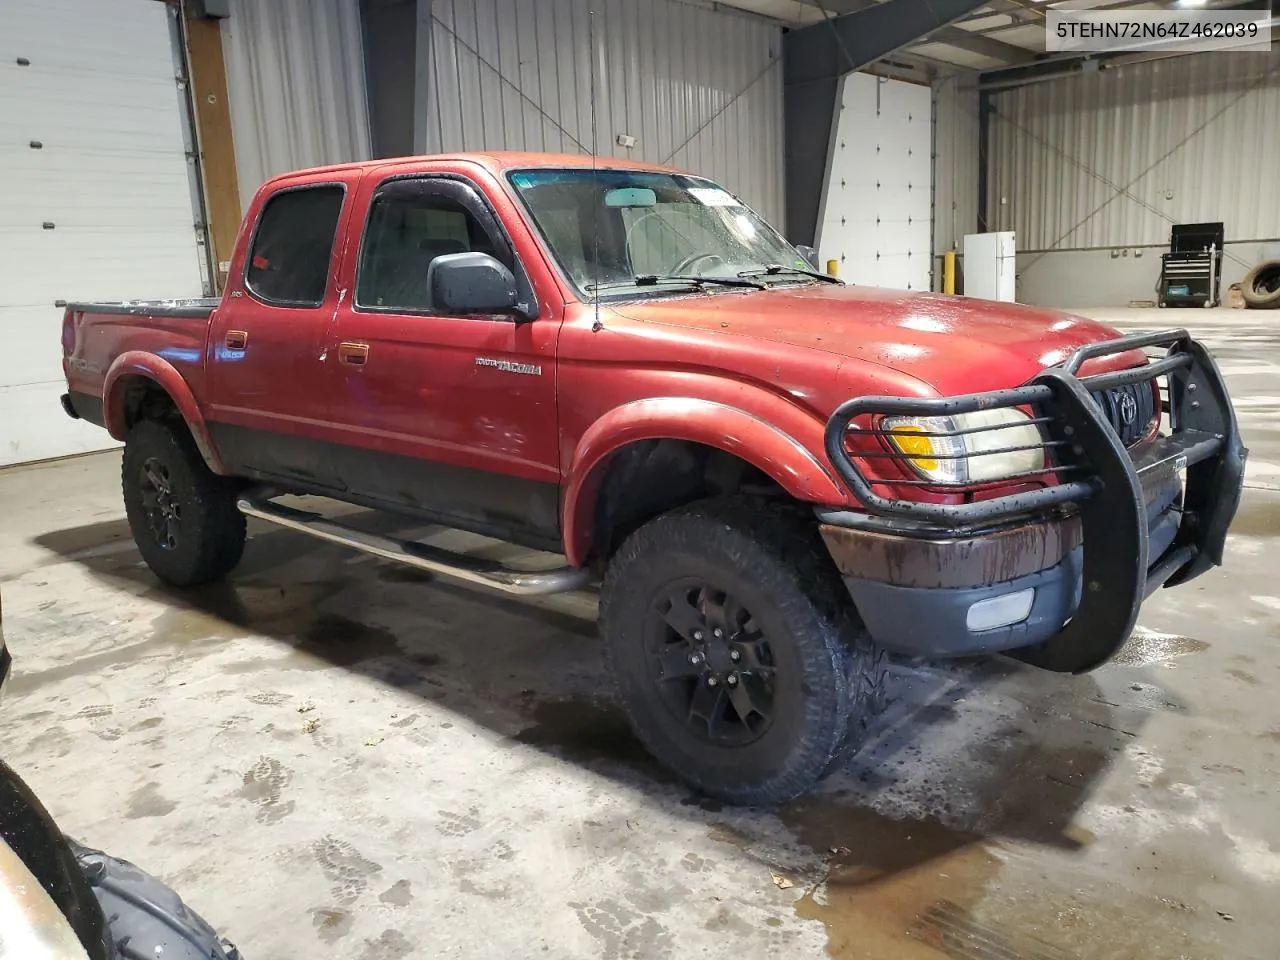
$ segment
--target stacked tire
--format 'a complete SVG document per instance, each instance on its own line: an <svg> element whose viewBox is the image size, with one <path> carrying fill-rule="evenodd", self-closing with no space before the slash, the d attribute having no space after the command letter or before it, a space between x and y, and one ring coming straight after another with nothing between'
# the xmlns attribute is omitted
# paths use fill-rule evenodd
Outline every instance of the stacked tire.
<svg viewBox="0 0 1280 960"><path fill-rule="evenodd" d="M1247 307L1254 309L1280 309L1280 259L1262 262L1249 271L1241 283L1241 293Z"/></svg>

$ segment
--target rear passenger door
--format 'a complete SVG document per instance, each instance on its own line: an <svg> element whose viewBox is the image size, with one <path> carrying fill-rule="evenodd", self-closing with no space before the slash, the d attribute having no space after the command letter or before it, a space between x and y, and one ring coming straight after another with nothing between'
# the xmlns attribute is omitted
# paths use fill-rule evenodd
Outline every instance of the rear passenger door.
<svg viewBox="0 0 1280 960"><path fill-rule="evenodd" d="M307 487L332 487L335 483L332 459L325 444L329 408L325 337L336 307L334 239L342 234L348 184L337 182L283 188L268 197L260 209L242 262L233 263L227 291L211 322L209 357L210 429L224 461L236 472L265 479L285 479Z"/></svg>
<svg viewBox="0 0 1280 960"><path fill-rule="evenodd" d="M459 252L487 252L513 271L528 303L535 297L505 229L476 184L460 176L413 176L368 182L369 208L355 268L354 293L337 312L332 420L343 443L336 468L342 482L360 496L511 540L559 545L557 434L554 355L559 317L542 315L533 321L513 315L447 315L432 305L427 282L428 267L436 257Z"/></svg>

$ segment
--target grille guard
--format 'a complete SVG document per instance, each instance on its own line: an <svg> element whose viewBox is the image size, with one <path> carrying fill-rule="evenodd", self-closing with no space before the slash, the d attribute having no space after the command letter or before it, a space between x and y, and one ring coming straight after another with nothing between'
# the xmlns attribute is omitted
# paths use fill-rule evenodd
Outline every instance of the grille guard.
<svg viewBox="0 0 1280 960"><path fill-rule="evenodd" d="M895 522L910 521L956 530L1071 508L1082 516L1084 557L1082 593L1076 612L1060 634L1041 644L1016 652L1021 659L1049 669L1075 673L1092 669L1109 659L1129 637L1143 599L1159 587L1180 584L1221 563L1226 534L1241 497L1246 455L1225 384L1209 352L1184 330L1169 330L1087 345L1075 351L1061 366L1047 369L1028 384L1016 388L944 398L861 397L843 403L828 420L824 441L829 460L868 513ZM875 490L905 485L947 489L945 484L867 476L856 461L880 458L910 460L904 453L848 453L845 439L855 418L884 415L945 416L1008 407L1031 407L1054 465L1042 473L1058 475L1054 485L966 503L933 503L907 500ZM1166 380L1169 433L1137 448L1136 460L1123 444L1089 393L1157 377ZM1172 544L1158 557L1150 558L1143 478L1186 468L1181 520ZM1088 359L1149 347L1166 347L1166 355L1141 367L1079 379L1075 374ZM854 428L854 432L884 435L884 431Z"/></svg>

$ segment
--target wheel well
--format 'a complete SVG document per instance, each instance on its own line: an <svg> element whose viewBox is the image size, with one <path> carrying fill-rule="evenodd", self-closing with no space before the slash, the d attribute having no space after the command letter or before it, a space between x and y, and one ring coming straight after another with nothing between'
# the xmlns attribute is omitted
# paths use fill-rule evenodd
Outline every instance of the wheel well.
<svg viewBox="0 0 1280 960"><path fill-rule="evenodd" d="M591 555L597 558L609 557L627 537L650 519L676 508L709 497L745 493L774 498L790 498L780 485L758 468L737 456L707 445L685 440L659 439L634 442L620 449L608 461L596 500Z"/></svg>
<svg viewBox="0 0 1280 960"><path fill-rule="evenodd" d="M182 421L181 414L169 393L155 381L145 376L134 375L123 378L117 388L121 393L121 421L126 432L139 422L145 420L171 421L175 420Z"/></svg>

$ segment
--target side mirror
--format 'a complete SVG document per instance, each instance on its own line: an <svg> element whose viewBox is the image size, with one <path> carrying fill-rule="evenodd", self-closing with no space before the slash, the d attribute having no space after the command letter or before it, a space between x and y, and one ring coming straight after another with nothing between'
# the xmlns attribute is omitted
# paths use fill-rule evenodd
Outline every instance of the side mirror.
<svg viewBox="0 0 1280 960"><path fill-rule="evenodd" d="M805 245L796 245L796 249L815 271L820 269L817 251L813 246Z"/></svg>
<svg viewBox="0 0 1280 960"><path fill-rule="evenodd" d="M427 273L427 284L433 308L445 313L468 314L491 314L519 312L519 296L516 279L511 271L491 255L479 252L464 252L438 256L431 261Z"/></svg>

